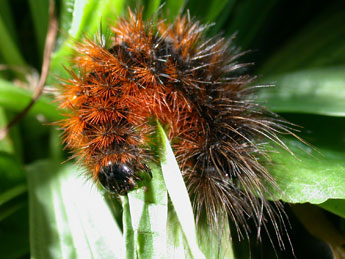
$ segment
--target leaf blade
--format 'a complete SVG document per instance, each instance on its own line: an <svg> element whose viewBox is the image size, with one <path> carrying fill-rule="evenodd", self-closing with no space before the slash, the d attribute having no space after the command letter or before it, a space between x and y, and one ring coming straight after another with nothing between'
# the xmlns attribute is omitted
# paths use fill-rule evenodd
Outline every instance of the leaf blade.
<svg viewBox="0 0 345 259"><path fill-rule="evenodd" d="M178 218L192 254L196 258L204 258L204 256L197 245L196 232L194 220L193 210L190 201L187 189L186 188L178 165L168 139L161 125L157 122L158 129L158 133L161 139L162 150L161 153L161 166L164 180L168 190L169 196L174 206L175 211Z"/></svg>
<svg viewBox="0 0 345 259"><path fill-rule="evenodd" d="M272 110L276 112L285 112L317 114L331 116L345 116L345 67L335 67L331 68L304 70L296 72L279 75L261 80L261 82L269 83L271 82L277 86L273 87L267 88L261 90L256 97L259 102L264 104Z"/></svg>
<svg viewBox="0 0 345 259"><path fill-rule="evenodd" d="M303 203L307 202L315 204L319 204L324 202L329 199L345 199L345 183L343 180L345 176L345 153L331 150L333 149L320 148L316 151L302 144L299 140L290 139L285 141L288 146L295 155L294 157L286 151L282 150L271 154L272 163L267 166L269 171L276 180L281 190L272 190L273 200L281 199L286 202L295 203Z"/></svg>
<svg viewBox="0 0 345 259"><path fill-rule="evenodd" d="M80 176L82 172L70 164L60 167L46 160L40 161L28 167L29 196L30 216L30 240L31 254L32 258L102 258L102 256L114 258L122 258L123 254L122 247L113 245L123 242L122 232L117 225L108 206L98 191L85 183Z"/></svg>

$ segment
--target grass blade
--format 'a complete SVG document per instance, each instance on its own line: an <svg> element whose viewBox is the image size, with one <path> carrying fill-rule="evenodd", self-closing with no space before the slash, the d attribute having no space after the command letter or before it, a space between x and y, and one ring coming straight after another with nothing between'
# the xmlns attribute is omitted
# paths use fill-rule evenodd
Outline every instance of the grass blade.
<svg viewBox="0 0 345 259"><path fill-rule="evenodd" d="M171 200L173 205L176 212L177 217L181 226L194 258L204 258L204 256L200 250L197 244L196 234L193 211L190 201L187 189L186 189L183 178L173 152L170 146L169 141L161 125L158 122L158 133L161 139L162 148L161 161L161 166L164 180Z"/></svg>
<svg viewBox="0 0 345 259"><path fill-rule="evenodd" d="M34 26L36 37L38 53L40 54L40 59L42 59L43 55L44 45L45 47L45 41L48 25L48 13L49 1L45 0L29 0L29 4Z"/></svg>
<svg viewBox="0 0 345 259"><path fill-rule="evenodd" d="M10 34L8 30L9 29L5 24L1 16L0 17L0 33L1 37L0 46L0 53L6 63L6 64L11 65L17 65L15 66L25 65L25 62L17 45L14 41Z"/></svg>

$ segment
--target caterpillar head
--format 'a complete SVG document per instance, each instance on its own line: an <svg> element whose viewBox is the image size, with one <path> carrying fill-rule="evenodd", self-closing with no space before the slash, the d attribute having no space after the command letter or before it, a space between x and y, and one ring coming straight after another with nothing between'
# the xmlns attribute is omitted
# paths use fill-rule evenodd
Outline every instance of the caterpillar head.
<svg viewBox="0 0 345 259"><path fill-rule="evenodd" d="M122 195L126 195L129 191L133 190L137 186L136 182L141 180L141 178L135 174L132 168L128 165L123 163L114 162L110 162L105 166L101 167L100 172L99 170L98 177L99 181L106 190L110 192Z"/></svg>

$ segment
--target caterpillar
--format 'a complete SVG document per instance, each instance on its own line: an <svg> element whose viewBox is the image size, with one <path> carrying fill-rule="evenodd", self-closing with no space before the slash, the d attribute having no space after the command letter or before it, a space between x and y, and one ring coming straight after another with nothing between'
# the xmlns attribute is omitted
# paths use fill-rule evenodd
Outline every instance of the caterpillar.
<svg viewBox="0 0 345 259"><path fill-rule="evenodd" d="M284 122L275 114L258 104L252 99L258 87L252 85L255 77L244 73L246 65L237 61L244 53L232 43L233 38L227 39L219 36L207 37L206 33L209 26L190 18L188 14L178 16L171 24L159 17L155 22L143 20L142 11L132 12L130 9L128 17L120 18L117 23L110 26L111 36L107 41L102 37L92 40L86 37L75 45L75 55L72 62L73 68L69 69L70 78L64 79L61 89L60 106L70 111L60 123L63 132L65 145L73 152L72 158L78 158L78 162L86 167L92 178L110 192L123 195L136 188L141 179L139 172L151 173L147 163L157 159L149 144L156 127L149 121L155 119L166 126L168 136L173 148L191 197L197 218L205 211L209 223L217 224L222 216L229 217L235 224L239 238L249 234L248 221L251 217L260 233L268 221L272 221L279 241L281 241L278 223L283 220L280 202L269 203L265 197L268 191L267 186L279 187L265 167L265 160L269 155L268 146L270 141L285 147L280 139L279 134L292 134Z"/></svg>

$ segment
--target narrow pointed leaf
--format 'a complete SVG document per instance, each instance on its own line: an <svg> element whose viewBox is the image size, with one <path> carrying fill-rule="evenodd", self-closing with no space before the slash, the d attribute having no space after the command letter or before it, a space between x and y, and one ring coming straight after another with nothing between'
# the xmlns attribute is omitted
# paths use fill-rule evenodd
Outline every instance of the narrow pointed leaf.
<svg viewBox="0 0 345 259"><path fill-rule="evenodd" d="M158 133L160 137L162 146L161 165L163 176L166 186L168 190L169 196L172 202L183 231L192 253L195 258L204 258L204 256L198 247L197 243L196 234L193 211L190 201L187 189L186 188L183 179L173 152L170 146L169 141L161 125L158 122Z"/></svg>

